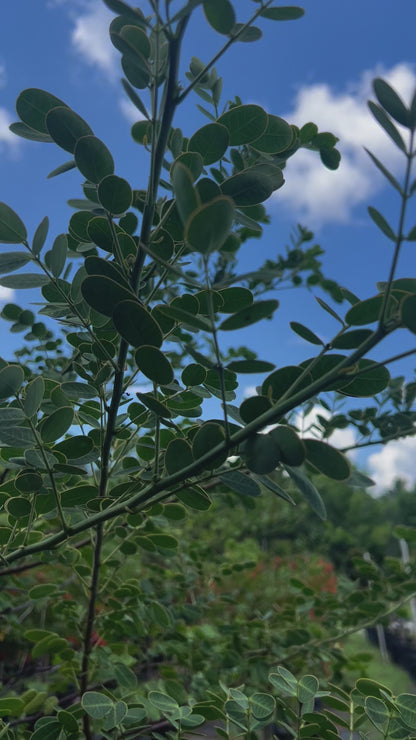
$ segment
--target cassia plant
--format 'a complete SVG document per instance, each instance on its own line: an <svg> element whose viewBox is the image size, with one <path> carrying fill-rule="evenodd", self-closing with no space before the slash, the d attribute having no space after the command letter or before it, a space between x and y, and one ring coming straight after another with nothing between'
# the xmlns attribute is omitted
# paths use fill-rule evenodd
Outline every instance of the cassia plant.
<svg viewBox="0 0 416 740"><path fill-rule="evenodd" d="M0 381L1 504L3 508L0 531L2 571L12 597L17 575L38 573L28 592L28 613L40 616L23 637L31 647L31 661L46 662L54 692L25 687L24 678L6 677L5 695L0 701L4 737L63 738L144 736L168 725L178 738L210 717L210 700L198 710L163 691L153 690L147 698L136 686L141 662L132 658L126 646L133 630L140 636L141 650L152 633L152 620L167 629L173 627L169 607L133 579L117 580L117 572L141 552L162 571L180 545L172 530L190 509L206 510L211 496L225 491L252 497L271 492L290 503L293 487L305 497L319 516L325 518L325 505L312 479L316 471L336 480L367 484L341 452L317 437L299 435L294 416L305 403L323 403L329 397L363 398L385 393L394 406L368 415L361 409L323 421L325 437L349 422L358 426L364 444L414 433L414 383L407 385L406 398L399 403L386 364L371 359L370 352L399 327L416 334L416 278L395 279L396 266L404 241L416 241L416 227L407 227L407 206L416 188L411 178L416 124L416 93L408 108L384 80L375 80L371 112L402 153L406 170L401 184L371 152L371 158L401 197L398 224L393 228L374 207L368 211L377 228L394 244L391 269L374 296L361 300L322 275L319 246L308 246L313 234L299 226L286 254L250 273L238 274L239 248L248 239L258 238L268 218L263 203L284 185L285 163L303 147L317 152L325 166L336 170L340 161L336 137L307 121L301 129L253 104L221 100L222 82L214 66L233 44L262 37L257 22L295 20L303 15L302 8L274 6L274 0L254 0L252 17L237 23L236 8L229 0L188 0L177 10L171 1L150 0L135 9L121 0L103 0L116 15L110 26L110 39L121 55L124 91L138 111L131 137L148 152L149 170L145 181L131 184L116 174L113 155L81 116L60 99L42 89L25 89L16 101L19 120L10 127L15 134L39 142L54 142L71 157L48 176L54 177L76 168L82 177L82 198L69 201L75 210L67 230L49 243L47 216L30 238L22 219L6 203L0 203L0 243L25 247L0 254L1 285L16 289L40 288L43 302L38 315L9 303L1 313L28 342L12 362L1 358ZM333 338L326 343L309 327L292 321L292 330L318 351L299 365L276 367L246 348L224 351L222 338L272 316L280 305L272 291L282 280L300 284L305 277L309 285L318 284L338 302L350 304L344 317L319 298L338 326ZM221 716L231 722L233 732L248 737L273 716L275 698L229 690ZM182 43L191 16L201 8L208 23L225 41L210 62L191 59L185 80L178 80ZM304 722L333 738L333 720L315 718L310 700L318 695L309 676L283 697L296 698L309 710L291 736L308 737ZM193 93L203 99L206 123L188 138L175 123L182 102ZM363 709L374 724L403 719L402 704L384 693L376 707ZM241 379L249 372L266 375L256 395L233 406ZM56 616L72 630L63 635L50 628ZM217 399L218 412L213 419L204 408L205 400ZM278 687L297 682L280 668ZM13 625L16 629L26 615L24 602ZM54 568L60 582L43 582ZM51 320L61 325L58 338L50 330ZM99 623L107 624L108 639L96 630ZM282 484L274 479L276 469L285 474ZM332 699L346 707L346 697Z"/></svg>

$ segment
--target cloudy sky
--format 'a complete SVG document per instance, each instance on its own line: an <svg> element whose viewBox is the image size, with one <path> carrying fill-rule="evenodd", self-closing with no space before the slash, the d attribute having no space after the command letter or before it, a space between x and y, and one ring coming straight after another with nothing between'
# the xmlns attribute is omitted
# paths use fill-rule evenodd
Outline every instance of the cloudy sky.
<svg viewBox="0 0 416 740"><path fill-rule="evenodd" d="M224 78L223 105L237 94L246 102L254 102L298 125L311 121L339 136L343 160L338 172L325 171L315 154L304 151L290 161L285 173L286 183L268 205L273 220L260 242L252 242L242 257L242 269L276 256L288 242L292 226L298 222L313 228L317 240L325 250L324 271L363 298L373 295L376 281L386 279L392 248L366 215L369 203L385 213L394 225L399 204L362 147L367 147L400 178L403 171L403 159L372 118L365 101L372 96L371 81L376 76L384 76L408 102L416 83L414 35L416 8L414 0L401 0L397 7L388 0L368 0L364 3L336 3L331 0L305 0L306 16L299 21L287 23L262 22L263 40L255 44L237 44L216 68ZM114 15L98 0L16 0L3 10L0 38L0 199L18 211L31 234L44 216L49 215L52 235L64 231L71 212L65 200L80 196L80 175L74 172L46 181L47 173L66 160L55 146L29 143L12 135L7 127L15 119L14 102L21 89L37 86L56 94L83 116L114 153L118 174L127 177L136 188L146 186L146 159L128 135L131 123L138 118L121 90L119 56L108 40L108 24ZM281 364L296 363L310 355L307 345L289 331L289 320L303 321L329 339L334 328L330 318L322 313L310 293L288 291L281 295L281 304L272 331L267 321L235 339L236 343L253 345L260 355ZM410 484L416 480L416 439L396 442L361 459L377 482L379 491L399 474ZM206 29L199 9L191 23L185 45L182 78L193 54L207 61L222 43L220 37ZM187 136L206 122L194 106L199 100L189 95L177 122ZM415 245L405 245L398 274L416 274ZM36 294L25 290L18 298L0 286L0 302L18 300L21 306L36 300ZM0 341L10 349L18 345L19 337L7 335L7 326L0 326ZM235 0L240 21L253 9L253 0ZM409 347L403 336L377 356L381 357ZM410 375L414 364L408 362L393 371ZM352 440L338 439L340 447ZM145 10L148 3L135 1Z"/></svg>

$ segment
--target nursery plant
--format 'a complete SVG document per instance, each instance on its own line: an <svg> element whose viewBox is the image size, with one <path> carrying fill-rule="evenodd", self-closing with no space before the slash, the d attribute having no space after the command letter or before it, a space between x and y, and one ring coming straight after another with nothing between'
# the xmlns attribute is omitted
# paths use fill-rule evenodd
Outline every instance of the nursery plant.
<svg viewBox="0 0 416 740"><path fill-rule="evenodd" d="M268 218L264 203L284 185L285 163L302 148L313 150L327 168L338 169L337 138L308 121L300 128L255 104L221 98L222 82L215 67L233 44L260 41L262 24L296 20L304 14L301 8L254 0L251 16L238 21L238 4L225 0L189 0L183 3L148 0L135 9L121 0L103 0L115 16L110 26L110 41L121 54L124 91L137 110L131 143L148 152L148 171L142 181L130 183L117 175L112 154L77 111L55 95L37 88L24 89L15 103L19 120L10 127L16 135L39 142L53 142L70 157L48 176L57 177L74 168L79 172L81 193L69 202L74 209L66 233L50 237L47 216L30 236L19 213L0 203L0 242L13 248L0 254L1 285L15 289L40 288L41 302L36 313L12 303L1 314L26 341L13 359L0 359L1 550L2 604L5 616L1 712L3 737L64 738L160 737L162 731L178 739L211 719L219 720L218 735L250 737L275 719L294 737L334 738L343 722L351 733L368 719L382 738L412 737L416 727L414 697L393 697L385 687L361 682L351 695L338 688L321 693L315 676L296 679L291 670L324 663L340 635L387 616L413 595L412 573L390 559L385 573L363 560L357 563L357 588L341 610L341 599L299 582L270 666L263 655L260 682L271 680L276 695L218 684L218 678L254 683L251 670L230 672L230 644L234 643L233 661L251 664L244 651L265 638L268 621L259 616L239 642L237 630L209 629L209 599L225 599L221 589L200 597L200 586L206 576L197 542L186 547L180 540L184 520L210 508L212 498L278 496L290 506L300 494L320 517L325 518L325 504L313 481L316 473L357 486L370 484L328 440L335 428L355 425L362 444L414 434L416 383L390 379L388 365L399 357L374 361L370 352L398 328L416 334L416 278L396 278L396 264L405 241L416 241L416 229L407 216L416 185L411 172L415 155L416 93L408 106L383 79L375 80L371 113L403 155L403 178L399 181L372 152L368 154L399 196L397 223L391 225L373 206L374 238L389 238L393 252L389 275L375 275L375 294L362 299L323 275L320 250L308 229L298 227L286 252L249 273L239 274L239 249L248 239L258 239ZM230 336L257 322L272 318L279 305L273 290L284 281L320 286L330 294L331 305L319 298L320 306L334 319L334 336L326 343L315 328L292 321L291 329L313 349L301 364L278 367L244 347L229 351ZM209 60L191 59L184 79L179 77L183 41L192 13L202 13L220 40L218 52ZM322 417L322 439L298 432L295 414L304 406L340 398L377 398L373 405ZM188 137L176 125L182 102L191 95L199 96L204 123ZM247 373L265 374L255 396L234 404ZM313 712L316 697L350 718ZM302 629L312 608L317 620ZM300 628L288 634L290 619ZM273 621L276 636L283 622Z"/></svg>

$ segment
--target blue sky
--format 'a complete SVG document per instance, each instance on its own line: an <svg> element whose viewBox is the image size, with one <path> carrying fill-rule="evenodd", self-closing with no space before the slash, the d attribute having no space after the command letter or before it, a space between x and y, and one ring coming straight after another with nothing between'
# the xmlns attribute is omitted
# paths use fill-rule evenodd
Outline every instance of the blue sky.
<svg viewBox="0 0 416 740"><path fill-rule="evenodd" d="M286 184L267 205L273 220L260 241L251 241L244 249L242 270L276 256L288 241L290 231L297 221L314 229L316 239L325 250L324 272L364 298L374 294L376 281L386 279L392 247L366 215L367 204L374 205L396 224L398 201L361 147L368 147L399 176L404 166L395 149L374 123L366 105L373 76L385 76L408 101L416 82L416 62L414 53L415 1L367 0L363 3L335 3L331 0L305 0L306 16L297 22L278 23L262 20L263 40L253 44L236 44L216 68L224 80L223 103L237 94L247 103L254 102L298 125L313 120L321 130L330 130L339 136L343 161L336 173L325 170L317 157L306 151L295 157L286 170ZM59 96L83 117L114 154L117 173L128 178L135 187L146 186L146 159L128 133L135 116L121 89L119 57L108 40L107 26L113 16L100 0L15 0L4 7L0 35L0 197L21 215L31 235L45 214L51 220L51 237L65 230L71 212L65 200L80 196L81 176L74 171L48 181L45 175L68 158L55 146L26 142L11 135L7 126L15 119L14 102L21 89L38 86ZM329 340L334 323L320 310L310 293L297 290L281 293L281 304L272 327L267 321L235 336L235 344L253 344L260 356L280 364L297 363L311 354L309 347L290 332L289 320L302 321ZM408 440L391 445L368 460L370 473L387 482L400 470L410 481L416 479L416 440ZM197 11L185 42L182 78L193 54L207 62L224 40L208 28ZM200 100L191 94L176 122L188 136L206 121L194 106ZM399 274L416 275L416 252L414 244L406 244L399 266ZM402 331L377 357L382 358L412 346ZM16 300L22 306L36 300L36 293L25 291L13 298L0 289L0 301ZM240 22L256 7L252 0L235 0ZM21 335L9 337L7 324L0 327L0 343L10 351ZM394 374L412 372L412 361L394 367ZM413 221L410 215L409 228L416 223L416 210L412 201ZM146 10L148 3L143 0L138 4Z"/></svg>

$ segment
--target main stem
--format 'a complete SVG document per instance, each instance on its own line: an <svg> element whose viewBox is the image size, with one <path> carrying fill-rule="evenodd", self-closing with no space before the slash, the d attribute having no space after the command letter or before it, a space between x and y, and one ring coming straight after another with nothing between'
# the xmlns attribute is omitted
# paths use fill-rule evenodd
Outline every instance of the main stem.
<svg viewBox="0 0 416 740"><path fill-rule="evenodd" d="M146 253L140 246L149 244L161 171L171 125L177 105L177 82L181 43L189 19L187 15L179 25L175 38L170 41L169 64L169 72L164 91L160 114L160 128L156 139L157 119L157 109L153 113L153 147L146 203L143 216L138 253L131 277L132 290L137 291ZM107 489L112 443L115 431L116 420L123 391L123 383L129 344L121 338L106 429L102 446L99 497L105 497ZM98 592L102 550L104 535L104 522L100 522L95 529L95 542L89 601L83 647L81 671L80 692L81 696L88 690L89 668ZM84 733L87 740L93 740L89 717L85 712L83 720Z"/></svg>

